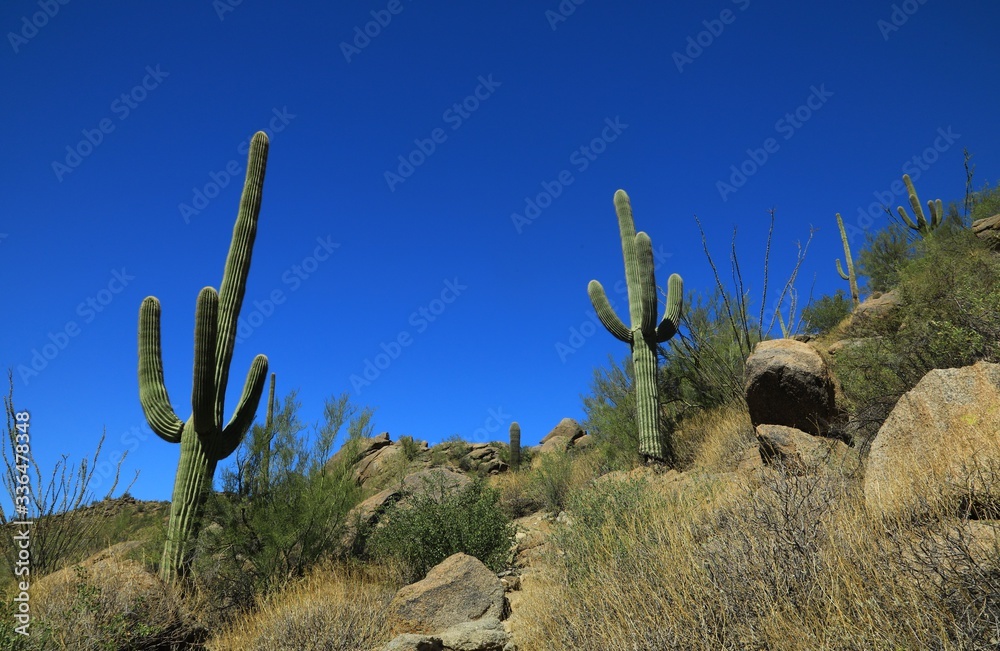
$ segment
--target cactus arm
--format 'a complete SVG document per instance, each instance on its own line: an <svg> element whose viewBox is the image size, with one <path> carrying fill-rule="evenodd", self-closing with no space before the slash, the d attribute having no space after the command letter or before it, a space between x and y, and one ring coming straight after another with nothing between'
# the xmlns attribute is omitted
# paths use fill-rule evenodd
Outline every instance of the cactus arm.
<svg viewBox="0 0 1000 651"><path fill-rule="evenodd" d="M263 355L257 355L251 364L240 400L232 418L223 430L221 447L218 448L219 459L223 459L229 456L239 445L250 426L258 408L268 370L268 358Z"/></svg>
<svg viewBox="0 0 1000 651"><path fill-rule="evenodd" d="M638 323L633 319L633 328L638 324L643 336L648 336L656 331L658 305L655 285L654 266L651 240L646 232L640 232L635 237L635 264L639 286L640 314Z"/></svg>
<svg viewBox="0 0 1000 651"><path fill-rule="evenodd" d="M835 259L836 267L838 273L843 280L849 280L850 276L844 271L839 258Z"/></svg>
<svg viewBox="0 0 1000 651"><path fill-rule="evenodd" d="M592 279L588 285L588 293L600 321L610 333L618 339L631 345L633 339L631 331L624 325L611 306L600 282Z"/></svg>
<svg viewBox="0 0 1000 651"><path fill-rule="evenodd" d="M216 360L217 405L216 410L218 423L223 421L225 393L227 388L230 364L235 343L238 316L242 305L251 260L262 196L262 192L269 142L264 132L257 132L252 139L249 152L246 177L233 237L227 258L220 292L219 329Z"/></svg>
<svg viewBox="0 0 1000 651"><path fill-rule="evenodd" d="M679 329L683 302L683 280L679 274L673 273L668 280L668 289L664 316L656 330L656 342L661 343L666 342L674 336Z"/></svg>
<svg viewBox="0 0 1000 651"><path fill-rule="evenodd" d="M218 310L219 298L214 288L205 286L199 293L196 310L195 342L192 399L192 418L195 431L200 435L209 435L221 425L216 419L215 404L215 363L218 323Z"/></svg>
<svg viewBox="0 0 1000 651"><path fill-rule="evenodd" d="M165 441L179 444L184 426L172 408L164 382L160 333L160 303L155 297L150 296L143 300L140 308L139 331L139 387L140 399L144 412L152 430Z"/></svg>
<svg viewBox="0 0 1000 651"><path fill-rule="evenodd" d="M927 201L929 219L926 217L911 179L904 173L903 178L908 194L908 199L915 216L915 221L908 216L902 206L897 206L897 212L909 228L918 231L921 236L925 237L942 224L944 216L942 200Z"/></svg>

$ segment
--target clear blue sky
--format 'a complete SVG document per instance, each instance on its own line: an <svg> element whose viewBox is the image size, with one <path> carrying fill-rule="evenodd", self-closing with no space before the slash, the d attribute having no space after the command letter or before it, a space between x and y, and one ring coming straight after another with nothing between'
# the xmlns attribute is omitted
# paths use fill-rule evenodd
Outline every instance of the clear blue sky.
<svg viewBox="0 0 1000 651"><path fill-rule="evenodd" d="M963 146L975 155L978 184L1000 178L1000 131L997 127L1000 7L995 0L813 3L747 0L683 4L585 1L438 3L416 1L321 3L210 2L106 3L5 1L0 12L5 137L0 262L6 316L0 325L0 367L14 369L17 407L31 410L34 452L47 467L63 453L75 460L91 453L106 427L105 458L129 449L124 472L142 471L132 493L143 499L168 499L180 449L148 433L137 395L137 314L145 295L160 298L167 387L180 418L190 415L193 314L199 288L220 283L245 169L245 141L259 128L273 131L263 204L229 390L228 418L254 354L267 354L281 394L298 387L303 419L318 422L325 397L349 390L357 403L377 407L376 430L437 442L456 433L470 440L506 439L508 422L519 420L525 444L533 444L564 416L580 418L594 368L628 351L602 328L593 333L586 285L593 277L613 292L624 270L611 196L620 187L630 192L636 220L663 256L657 280L678 271L690 290L713 286L693 216L709 229L713 253L726 265L731 228L738 224L744 276L758 297L768 208L778 210L770 276L774 290L792 267L797 244L818 228L797 286L802 297L846 287L833 268L842 250L833 214L842 212L860 248L864 230L886 224L858 216L880 196L894 206L905 201L892 187L909 170L923 199L960 200L964 189ZM366 360L385 366L363 386ZM398 357L376 358L403 335Z"/></svg>

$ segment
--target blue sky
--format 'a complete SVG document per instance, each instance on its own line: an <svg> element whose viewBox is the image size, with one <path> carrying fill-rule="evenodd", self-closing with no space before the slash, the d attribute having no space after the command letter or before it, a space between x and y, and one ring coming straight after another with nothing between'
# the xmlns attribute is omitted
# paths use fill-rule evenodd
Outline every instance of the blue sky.
<svg viewBox="0 0 1000 651"><path fill-rule="evenodd" d="M993 0L813 3L743 0L690 3L530 2L433 3L410 0L332 3L264 2L104 3L40 0L4 2L0 12L5 157L0 272L8 315L0 325L0 367L14 369L16 405L32 412L33 451L46 468L63 454L75 460L91 453L106 427L105 458L129 451L124 472L142 471L132 493L143 499L168 499L180 450L149 433L137 397L137 314L145 295L160 298L167 387L180 418L190 415L193 314L199 288L219 284L236 214L250 135L262 128L272 133L263 204L229 390L229 414L254 354L265 353L278 377L278 395L298 387L304 420L318 422L325 398L348 390L356 403L377 407L375 429L436 442L456 434L471 440L506 439L509 421L520 421L524 444L534 444L564 416L583 418L581 395L588 392L594 369L628 350L593 322L585 285L596 277L627 316L624 297L612 289L624 276L612 195L620 187L630 193L638 228L648 232L659 255L658 282L680 272L688 289L709 290L713 285L693 215L703 220L716 258L726 265L731 228L738 225L743 276L758 297L769 208L777 209L771 273L773 292L793 267L797 244L817 229L797 286L802 297L845 288L833 265L843 254L833 214L843 214L857 252L865 231L886 225L877 203L902 204L900 176L909 170L923 199L960 200L964 191L963 146L974 154L977 184L1000 179L1000 131L996 127L999 5Z"/></svg>

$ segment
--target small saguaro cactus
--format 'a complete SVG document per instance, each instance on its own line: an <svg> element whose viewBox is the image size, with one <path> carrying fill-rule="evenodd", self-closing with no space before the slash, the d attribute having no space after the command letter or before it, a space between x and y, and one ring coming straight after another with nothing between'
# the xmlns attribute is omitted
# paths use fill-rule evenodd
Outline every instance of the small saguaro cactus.
<svg viewBox="0 0 1000 651"><path fill-rule="evenodd" d="M902 178L906 186L911 207L914 213L915 219L910 218L902 206L897 206L897 212L905 223L912 229L917 231L922 237L926 237L942 223L944 215L942 202L940 199L926 202L930 216L929 221L925 216L921 204L909 175L904 174Z"/></svg>
<svg viewBox="0 0 1000 651"><path fill-rule="evenodd" d="M631 325L627 328L614 311L600 282L593 280L588 284L588 292L599 319L609 332L618 339L630 345L633 362L640 455L647 461L666 463L673 461L672 447L667 437L659 431L659 401L657 379L657 347L675 335L680 325L683 294L683 280L677 273L669 276L665 313L661 321L657 323L658 302L651 240L645 232L636 233L629 197L623 190L618 190L613 197L619 225L625 266Z"/></svg>
<svg viewBox="0 0 1000 651"><path fill-rule="evenodd" d="M509 429L510 443L509 442L510 450L510 468L514 471L518 471L520 464L520 428L518 422L512 422Z"/></svg>
<svg viewBox="0 0 1000 651"><path fill-rule="evenodd" d="M856 309L860 302L860 298L853 261L848 238L842 218L840 214L836 213L837 220L844 249L847 271L844 270L841 264L840 259L836 259L836 267L839 274L843 280L849 281L850 288L853 305Z"/></svg>
<svg viewBox="0 0 1000 651"><path fill-rule="evenodd" d="M206 286L198 295L195 319L195 342L191 417L185 422L180 421L171 405L164 382L160 330L160 303L154 295L145 298L139 310L139 393L143 410L152 430L167 442L180 444L180 457L174 487L166 540L161 565L161 576L166 583L173 583L186 573L188 545L197 536L206 496L211 489L217 463L235 451L254 419L267 373L268 361L264 355L257 355L252 362L241 396L232 419L223 426L224 404L239 314L244 295L260 207L269 141L262 131L252 136L246 178L220 291Z"/></svg>

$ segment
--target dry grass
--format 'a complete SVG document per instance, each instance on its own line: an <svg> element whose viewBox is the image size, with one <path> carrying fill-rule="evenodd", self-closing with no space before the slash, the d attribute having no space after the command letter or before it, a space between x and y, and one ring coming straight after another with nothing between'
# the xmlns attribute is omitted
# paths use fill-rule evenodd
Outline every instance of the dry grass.
<svg viewBox="0 0 1000 651"><path fill-rule="evenodd" d="M400 585L395 570L384 568L331 565L313 572L303 580L268 598L258 611L219 634L208 643L208 648L214 651L238 650L243 651L361 651L381 648L390 638L384 615L386 606Z"/></svg>
<svg viewBox="0 0 1000 651"><path fill-rule="evenodd" d="M705 411L691 418L675 436L679 450L686 450L693 466L702 469L714 471L725 471L734 469L747 449L756 442L753 425L745 405L733 405L716 410Z"/></svg>
<svg viewBox="0 0 1000 651"><path fill-rule="evenodd" d="M1000 572L996 569L997 531L991 526L976 527L942 516L917 528L868 516L855 478L833 470L820 470L810 475L767 470L755 474L703 476L701 480L676 479L654 491L656 480L604 482L574 498L570 525L556 532L557 551L527 577L511 624L519 648L553 650L766 649L798 651L825 649L986 649L1000 633Z"/></svg>

